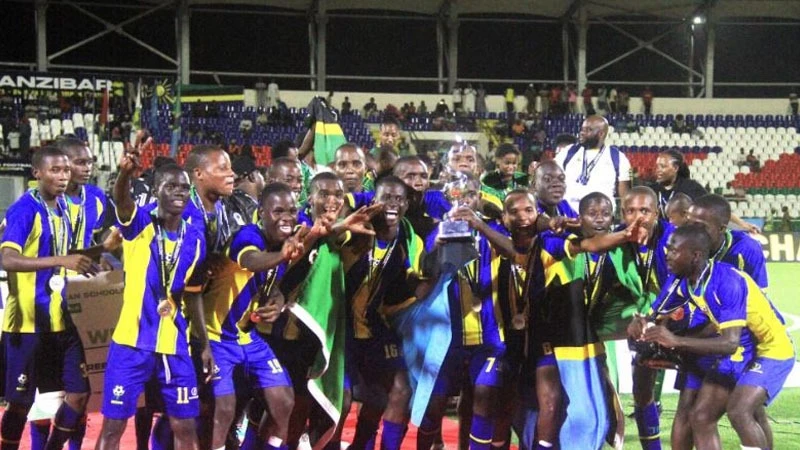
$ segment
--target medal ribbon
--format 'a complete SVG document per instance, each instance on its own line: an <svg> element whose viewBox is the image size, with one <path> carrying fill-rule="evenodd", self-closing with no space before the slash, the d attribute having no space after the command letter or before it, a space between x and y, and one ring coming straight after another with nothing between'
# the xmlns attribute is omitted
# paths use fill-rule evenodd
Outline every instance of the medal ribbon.
<svg viewBox="0 0 800 450"><path fill-rule="evenodd" d="M71 229L73 238L70 244L70 249L75 250L83 239L83 233L81 231L84 219L86 206L85 203L86 196L85 195L85 186L81 186L80 201L77 205L78 207L78 212L75 219L74 228L69 214L67 215ZM68 204L73 202L67 195L66 197Z"/></svg>
<svg viewBox="0 0 800 450"><path fill-rule="evenodd" d="M167 255L165 239L166 239L166 231L161 228L160 218L155 217L153 223L156 235L159 266L159 273L162 291L163 299L168 299L169 293L173 280L174 274L177 264L185 233L185 222L181 220L179 235L171 255Z"/></svg>
<svg viewBox="0 0 800 450"><path fill-rule="evenodd" d="M377 293L377 290L380 284L380 277L382 272L389 261L397 242L397 235L389 245L381 260L374 260L374 252L377 245L377 239L374 239L373 243L373 247L368 254L368 270L367 274L368 296L367 304L370 304Z"/></svg>
<svg viewBox="0 0 800 450"><path fill-rule="evenodd" d="M38 190L34 190L32 194L37 201L44 207L47 215L49 231L51 235L51 239L50 243L52 256L61 256L66 255L70 244L70 228L67 223L69 220L69 215L67 209L56 196L56 207L61 214L61 222L57 225L55 216L50 208L42 198ZM55 232L58 227L58 233Z"/></svg>
<svg viewBox="0 0 800 450"><path fill-rule="evenodd" d="M585 255L584 280L585 278L584 284L585 296L587 303L591 308L595 300L595 292L602 274L603 267L606 259L606 253L603 253L595 264L594 271L591 271L591 254L587 253Z"/></svg>

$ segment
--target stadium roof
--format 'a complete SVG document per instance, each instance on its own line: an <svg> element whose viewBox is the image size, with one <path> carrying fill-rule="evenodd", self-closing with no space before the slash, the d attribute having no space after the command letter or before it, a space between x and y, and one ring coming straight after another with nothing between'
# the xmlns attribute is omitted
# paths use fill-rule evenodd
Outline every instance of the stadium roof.
<svg viewBox="0 0 800 450"><path fill-rule="evenodd" d="M325 0L325 7L328 11L375 10L405 12L432 15L440 11L443 5L450 3L454 6L459 14L520 14L553 17L561 17L576 12L575 3L582 1L587 8L589 17L626 16L653 16L677 19L689 17L709 4L713 4L714 16L719 18L754 17L800 19L800 1L793 0L583 0L424 0ZM256 5L278 7L290 10L307 11L313 8L318 0L189 0L189 4L206 5L219 4L238 5ZM163 0L149 0L157 3Z"/></svg>

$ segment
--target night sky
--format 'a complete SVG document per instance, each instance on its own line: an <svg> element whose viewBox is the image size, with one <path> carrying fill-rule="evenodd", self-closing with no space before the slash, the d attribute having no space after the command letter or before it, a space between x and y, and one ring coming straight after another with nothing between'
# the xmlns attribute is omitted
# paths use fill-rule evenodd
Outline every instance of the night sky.
<svg viewBox="0 0 800 450"><path fill-rule="evenodd" d="M310 70L307 19L298 16L249 14L223 14L204 11L192 11L191 62L193 69L304 74ZM437 72L435 21L420 20L331 17L328 24L327 71L329 75L406 76L435 77ZM554 23L494 23L464 21L459 30L459 77L560 79L562 75L561 25ZM717 30L715 81L781 82L800 81L800 59L796 50L800 44L800 26L772 25L745 26L719 24ZM172 70L168 62L121 36L111 33L81 48L56 59L54 63L122 67L142 67ZM6 20L0 30L0 61L35 61L35 24L32 4L3 2L0 11ZM589 78L594 80L683 81L687 78L685 71L656 54L642 50ZM48 8L48 51L53 52L102 30L103 26L69 6L54 4ZM169 55L175 55L175 28L173 11L165 9L125 27L127 31ZM636 46L634 41L601 24L592 24L589 30L588 69L592 68ZM336 90L400 92L437 92L436 82L401 82L340 80L328 79L328 88ZM786 97L792 88L738 87L715 86L715 95L723 97ZM687 61L689 53L688 26L682 26L655 45L682 62ZM624 25L626 30L643 38L653 37L674 25ZM91 7L92 12L114 23L133 15L129 10ZM686 87L654 86L657 96L685 96ZM703 65L705 50L704 32L697 30L696 69ZM309 89L307 80L277 79L282 89ZM254 78L220 77L223 83L253 86ZM505 85L485 84L489 93L500 93ZM194 83L212 83L210 76L192 76ZM631 92L639 92L642 87L631 87Z"/></svg>

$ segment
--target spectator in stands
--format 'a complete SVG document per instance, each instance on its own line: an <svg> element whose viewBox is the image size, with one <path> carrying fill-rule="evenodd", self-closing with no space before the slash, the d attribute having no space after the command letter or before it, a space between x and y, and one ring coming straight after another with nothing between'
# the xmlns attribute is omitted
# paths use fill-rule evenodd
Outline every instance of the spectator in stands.
<svg viewBox="0 0 800 450"><path fill-rule="evenodd" d="M643 90L641 95L644 112L645 115L648 116L652 114L653 92L649 86L645 86L644 90Z"/></svg>
<svg viewBox="0 0 800 450"><path fill-rule="evenodd" d="M279 87L277 83L273 80L271 80L267 88L267 107L270 108L276 107L279 105L280 99Z"/></svg>
<svg viewBox="0 0 800 450"><path fill-rule="evenodd" d="M513 118L513 114L515 110L514 103L515 96L514 87L510 86L506 88L504 96L505 103L506 113L508 117L509 127Z"/></svg>
<svg viewBox="0 0 800 450"><path fill-rule="evenodd" d="M755 150L751 149L746 159L747 164L752 172L758 172L760 169L760 162L757 156L754 155L754 151Z"/></svg>
<svg viewBox="0 0 800 450"><path fill-rule="evenodd" d="M690 178L690 171L681 152L676 149L671 149L662 153L657 157L656 164L656 182L650 186L656 193L659 201L659 209L663 218L667 219L667 204L675 193L682 193L686 195L692 200L708 193L701 185Z"/></svg>
<svg viewBox="0 0 800 450"><path fill-rule="evenodd" d="M327 105L331 108L334 108L333 98L334 96L334 91L330 90L332 91L329 91L326 101Z"/></svg>
<svg viewBox="0 0 800 450"><path fill-rule="evenodd" d="M540 88L538 92L539 100L538 109L542 116L547 115L549 108L549 99L550 91L547 85L543 84Z"/></svg>
<svg viewBox="0 0 800 450"><path fill-rule="evenodd" d="M249 141L252 132L253 126L252 120L245 118L240 121L239 130L245 142Z"/></svg>
<svg viewBox="0 0 800 450"><path fill-rule="evenodd" d="M594 115L596 114L592 99L593 95L593 90L588 84L583 90L581 94L583 102L583 111L586 116Z"/></svg>
<svg viewBox="0 0 800 450"><path fill-rule="evenodd" d="M417 109L417 114L422 115L428 114L427 113L427 105L426 105L424 100L422 101L421 101L419 106Z"/></svg>
<svg viewBox="0 0 800 450"><path fill-rule="evenodd" d="M792 218L790 214L788 206L784 205L781 209L782 213L782 217L781 221L780 230L778 231L785 232L792 232Z"/></svg>
<svg viewBox="0 0 800 450"><path fill-rule="evenodd" d="M410 151L410 146L409 144L403 136L400 136L399 141L397 147L397 149L399 156L407 156L411 154Z"/></svg>
<svg viewBox="0 0 800 450"><path fill-rule="evenodd" d="M607 90L605 86L599 87L597 92L598 106L598 110L605 112L609 111L608 100L608 94Z"/></svg>
<svg viewBox="0 0 800 450"><path fill-rule="evenodd" d="M486 104L486 91L481 83L477 90L476 96L475 111L479 113L487 113L488 111Z"/></svg>
<svg viewBox="0 0 800 450"><path fill-rule="evenodd" d="M449 108L447 104L444 99L440 99L440 101L438 102L434 111L434 117L442 117L446 116L449 112Z"/></svg>
<svg viewBox="0 0 800 450"><path fill-rule="evenodd" d="M348 115L352 113L351 109L352 107L348 96L345 96L344 100L341 106L341 114L344 115Z"/></svg>
<svg viewBox="0 0 800 450"><path fill-rule="evenodd" d="M554 143L555 148L553 154L558 155L561 151L571 147L579 141L574 135L568 134L561 134L556 137Z"/></svg>
<svg viewBox="0 0 800 450"><path fill-rule="evenodd" d="M524 96L526 100L526 110L528 114L532 114L536 112L536 104L537 92L535 88L533 83L530 83L527 87L524 93Z"/></svg>
<svg viewBox="0 0 800 450"><path fill-rule="evenodd" d="M29 120L27 118L23 118L20 122L19 129L19 150L22 155L26 155L30 149L30 145L32 130Z"/></svg>
<svg viewBox="0 0 800 450"><path fill-rule="evenodd" d="M265 127L269 124L269 119L265 111L262 110L258 116L256 120L256 124L261 127Z"/></svg>
<svg viewBox="0 0 800 450"><path fill-rule="evenodd" d="M789 96L790 111L791 115L796 116L798 115L798 94L794 92L792 92Z"/></svg>
<svg viewBox="0 0 800 450"><path fill-rule="evenodd" d="M256 106L259 108L267 108L267 85L262 78L259 78L254 86L256 93Z"/></svg>
<svg viewBox="0 0 800 450"><path fill-rule="evenodd" d="M560 104L561 92L562 90L560 86L555 85L550 88L549 94L549 111L551 115L557 114L561 114Z"/></svg>
<svg viewBox="0 0 800 450"><path fill-rule="evenodd" d="M476 111L476 99L477 93L471 84L468 84L463 93L463 108L466 113L470 113Z"/></svg>
<svg viewBox="0 0 800 450"><path fill-rule="evenodd" d="M452 95L453 111L457 113L461 110L463 110L463 93L461 88L457 84L452 91Z"/></svg>
<svg viewBox="0 0 800 450"><path fill-rule="evenodd" d="M671 127L672 131L679 134L682 133L687 133L692 132L684 118L683 114L677 114Z"/></svg>
<svg viewBox="0 0 800 450"><path fill-rule="evenodd" d="M407 109L407 113L405 114L406 118L413 117L415 117L417 113L417 109L413 101L411 102L410 102Z"/></svg>
<svg viewBox="0 0 800 450"><path fill-rule="evenodd" d="M569 112L574 114L578 112L577 101L578 96L576 87L573 85L569 85L566 90L567 94L567 99L569 108Z"/></svg>
<svg viewBox="0 0 800 450"><path fill-rule="evenodd" d="M617 88L612 87L611 88L608 94L608 100L609 112L611 113L615 113L618 111L617 107L617 103L618 93L616 89Z"/></svg>
<svg viewBox="0 0 800 450"><path fill-rule="evenodd" d="M523 136L525 133L526 129L522 119L517 118L514 122L511 128L511 135L512 137Z"/></svg>
<svg viewBox="0 0 800 450"><path fill-rule="evenodd" d="M363 108L364 112L364 117L368 117L379 114L378 113L378 109L374 97L371 97L368 103L365 104Z"/></svg>
<svg viewBox="0 0 800 450"><path fill-rule="evenodd" d="M628 114L629 110L629 101L630 99L628 91L624 88L621 88L618 93L617 101L619 110L620 113L624 114Z"/></svg>

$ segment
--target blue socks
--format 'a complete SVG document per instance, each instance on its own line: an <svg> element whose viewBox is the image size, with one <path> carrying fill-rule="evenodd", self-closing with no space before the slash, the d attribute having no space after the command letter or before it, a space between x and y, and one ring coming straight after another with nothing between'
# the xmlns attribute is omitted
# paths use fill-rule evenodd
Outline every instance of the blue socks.
<svg viewBox="0 0 800 450"><path fill-rule="evenodd" d="M240 447L240 450L259 450L264 447L264 443L258 435L258 424L253 422L252 420L248 420L248 422L244 438Z"/></svg>
<svg viewBox="0 0 800 450"><path fill-rule="evenodd" d="M84 414L76 411L70 407L67 403L63 403L56 413L53 423L53 428L44 450L61 450L66 442L77 431L80 424L84 419Z"/></svg>
<svg viewBox="0 0 800 450"><path fill-rule="evenodd" d="M399 450L401 446L404 434L405 428L403 424L396 423L384 420L382 422L383 425L381 441L381 450Z"/></svg>
<svg viewBox="0 0 800 450"><path fill-rule="evenodd" d="M490 419L473 413L470 430L470 441L469 446L470 450L489 450L493 435L493 421Z"/></svg>
<svg viewBox="0 0 800 450"><path fill-rule="evenodd" d="M654 401L643 407L636 407L634 412L639 435L640 442L643 450L661 450L659 416L657 406Z"/></svg>
<svg viewBox="0 0 800 450"><path fill-rule="evenodd" d="M49 436L51 423L48 419L46 423L30 422L30 430L31 446L31 450L44 450L47 440Z"/></svg>

